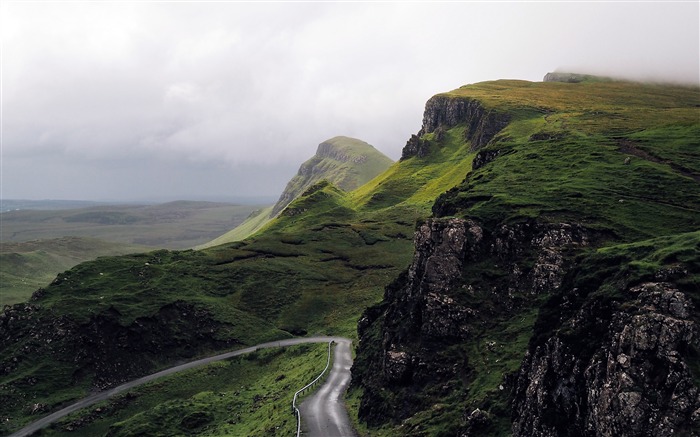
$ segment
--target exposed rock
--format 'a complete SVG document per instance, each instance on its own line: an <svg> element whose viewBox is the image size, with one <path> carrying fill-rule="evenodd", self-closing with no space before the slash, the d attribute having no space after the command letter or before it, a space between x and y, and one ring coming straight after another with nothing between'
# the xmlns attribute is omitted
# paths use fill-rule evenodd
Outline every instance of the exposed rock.
<svg viewBox="0 0 700 437"><path fill-rule="evenodd" d="M430 148L430 142L423 140L416 135L411 135L411 136L402 150L401 160L404 160L414 156L419 157L423 157L428 155Z"/></svg>
<svg viewBox="0 0 700 437"><path fill-rule="evenodd" d="M421 138L424 134L436 132L436 140L440 142L445 130L461 124L466 124L464 139L471 142L471 150L475 151L482 148L501 130L509 123L509 117L505 114L486 109L476 100L438 95L428 100L425 107L422 127L418 134L411 137L402 151L402 160L415 156L425 156L429 151L429 143Z"/></svg>
<svg viewBox="0 0 700 437"><path fill-rule="evenodd" d="M380 423L389 417L399 421L411 415L421 402L413 395L424 385L447 387L456 376L469 374L468 356L464 365L440 358L445 349L471 339L472 332L496 313L507 312L515 304L514 295L534 294L554 292L560 287L566 268L568 251L588 244L588 234L581 226L570 224L544 224L532 222L501 226L493 231L489 231L473 220L452 218L448 219L429 219L417 228L414 238L415 251L412 263L404 274L386 289L384 304L366 310L359 323L360 346L357 363L364 362L366 373L357 368L352 372L365 388L359 415L370 423ZM490 262L503 273L497 281L466 283L462 277L471 264ZM491 304L486 308L465 304L465 296L492 296ZM381 390L398 391L400 387L410 387L404 392L395 392L397 406L386 405ZM482 416L475 415L467 428L477 436L481 425L486 426ZM486 348L493 353L498 346L495 342L486 342ZM380 367L382 372L371 372Z"/></svg>
<svg viewBox="0 0 700 437"><path fill-rule="evenodd" d="M646 282L627 290L636 299L606 316L596 301L588 303L571 319L564 321L565 331L574 333L572 337L552 336L529 352L524 360L518 380L513 408L513 436L603 435L618 436L653 436L694 435L690 431L700 429L700 417L696 413L700 407L700 390L695 386L686 358L689 349L699 347L697 324L689 318L694 308L689 298L670 283ZM583 325L592 321L605 329L597 338L577 339L575 333L589 330ZM595 345L588 353L577 345L577 341L587 341Z"/></svg>
<svg viewBox="0 0 700 437"><path fill-rule="evenodd" d="M501 150L480 150L475 157L472 163L472 170L476 170L491 162L500 154Z"/></svg>
<svg viewBox="0 0 700 437"><path fill-rule="evenodd" d="M386 352L382 368L386 380L391 383L404 383L410 381L411 371L411 365L412 361L410 356L407 352L390 350Z"/></svg>
<svg viewBox="0 0 700 437"><path fill-rule="evenodd" d="M88 321L80 322L64 316L58 317L50 311L28 304L19 304L4 311L0 317L0 349L15 351L13 355L0 364L0 374L8 374L17 368L23 361L40 354L53 357L59 361L69 357L76 370L72 376L77 379L89 376L93 389L102 390L143 375L154 370L156 363L164 361L190 358L199 351L209 349L220 349L233 346L238 343L231 339L218 339L216 334L226 326L212 318L211 314L185 302L177 301L163 307L151 317L141 317L127 324L121 322L119 312L111 308L94 315ZM15 344L23 339L23 347L19 350ZM23 384L27 381L16 381Z"/></svg>
<svg viewBox="0 0 700 437"><path fill-rule="evenodd" d="M545 75L543 79L544 82L555 82L574 83L578 83L583 81L593 76L585 75L582 74L570 73L550 72Z"/></svg>
<svg viewBox="0 0 700 437"><path fill-rule="evenodd" d="M465 427L459 437L476 437L484 434L483 433L491 423L492 419L488 412L477 408L470 413L465 415Z"/></svg>

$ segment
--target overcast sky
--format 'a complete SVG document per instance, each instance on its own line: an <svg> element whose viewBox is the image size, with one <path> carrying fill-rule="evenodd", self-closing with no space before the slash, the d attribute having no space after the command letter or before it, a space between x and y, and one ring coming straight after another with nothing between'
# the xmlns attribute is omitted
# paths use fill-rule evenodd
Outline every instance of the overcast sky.
<svg viewBox="0 0 700 437"><path fill-rule="evenodd" d="M151 199L164 200L256 196L277 197L302 162L313 155L319 142L337 135L353 136L368 142L395 160L409 137L420 129L424 103L431 95L483 80L510 78L540 81L546 72L558 69L644 79L681 81L699 84L699 2L591 3L542 2L534 3L377 3L89 2L4 2L0 11L2 41L2 198L118 200Z"/></svg>

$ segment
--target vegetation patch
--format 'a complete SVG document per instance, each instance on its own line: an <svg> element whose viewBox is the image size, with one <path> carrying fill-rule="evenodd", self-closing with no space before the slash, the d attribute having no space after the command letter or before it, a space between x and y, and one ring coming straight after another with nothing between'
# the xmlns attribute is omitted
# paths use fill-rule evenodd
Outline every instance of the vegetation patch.
<svg viewBox="0 0 700 437"><path fill-rule="evenodd" d="M327 355L327 344L310 344L277 349L266 349L164 378L69 416L39 434L48 436L89 435L129 436L146 435L160 436L177 435L203 435L290 436L296 432L296 419L291 410L291 403L294 392L315 378L325 367Z"/></svg>

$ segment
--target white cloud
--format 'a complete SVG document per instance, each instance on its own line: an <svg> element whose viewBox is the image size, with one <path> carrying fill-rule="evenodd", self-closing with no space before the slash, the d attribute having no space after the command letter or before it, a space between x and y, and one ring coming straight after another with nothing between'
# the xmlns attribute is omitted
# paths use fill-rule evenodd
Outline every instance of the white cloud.
<svg viewBox="0 0 700 437"><path fill-rule="evenodd" d="M94 195L103 186L113 192L113 180L101 180L99 168L109 168L116 159L125 180L130 177L129 158L139 163L132 168L142 170L152 163L153 173L210 165L221 175L223 164L238 174L243 166L255 166L259 183L231 184L231 190L280 190L301 162L311 156L320 141L339 134L360 137L396 159L406 139L420 128L423 104L433 94L478 81L502 78L540 80L546 72L558 68L642 78L698 81L698 3L249 3L17 2L2 5L3 67L3 167L27 165L21 157L52 156L53 166L69 168L76 185L91 183ZM62 182L35 175L42 183L28 183L24 171L11 171L2 176L5 196L50 197ZM163 158L182 165L159 166ZM274 167L275 177L261 169ZM202 182L202 192L213 189ZM277 189L264 182L274 179Z"/></svg>

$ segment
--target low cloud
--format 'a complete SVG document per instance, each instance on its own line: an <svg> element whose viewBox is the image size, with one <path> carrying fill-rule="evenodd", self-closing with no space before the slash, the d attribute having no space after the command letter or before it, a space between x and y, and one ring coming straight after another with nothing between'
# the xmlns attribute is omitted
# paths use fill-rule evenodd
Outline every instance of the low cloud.
<svg viewBox="0 0 700 437"><path fill-rule="evenodd" d="M130 198L136 194L132 181L147 176L151 196L199 196L212 192L276 195L320 141L336 135L350 135L366 140L396 160L408 136L419 129L424 102L432 95L468 83L501 78L540 80L546 72L559 68L633 78L698 83L698 3L440 3L436 4L300 3L113 3L91 2L15 3L2 5L3 73L3 196L8 197ZM172 180L186 181L193 186L176 184ZM125 181L121 190L115 181Z"/></svg>

